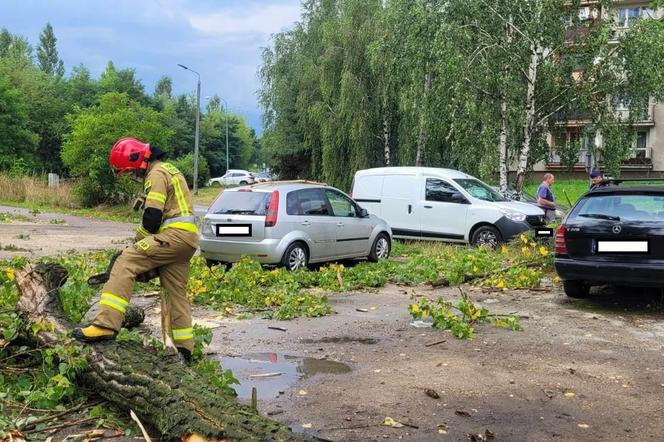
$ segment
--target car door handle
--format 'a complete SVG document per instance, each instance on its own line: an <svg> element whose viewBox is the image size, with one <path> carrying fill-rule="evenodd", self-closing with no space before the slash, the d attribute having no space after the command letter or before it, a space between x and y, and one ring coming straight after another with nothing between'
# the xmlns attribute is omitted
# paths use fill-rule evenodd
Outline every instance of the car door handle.
<svg viewBox="0 0 664 442"><path fill-rule="evenodd" d="M343 222L339 222L338 224L337 222L337 227L344 227L344 223Z"/></svg>
<svg viewBox="0 0 664 442"><path fill-rule="evenodd" d="M301 225L305 226L309 226L312 224L308 221L303 221L302 223L301 221Z"/></svg>
<svg viewBox="0 0 664 442"><path fill-rule="evenodd" d="M433 206L425 205L424 208L429 209L433 208L431 207Z"/></svg>
<svg viewBox="0 0 664 442"><path fill-rule="evenodd" d="M409 204L408 207L408 213L411 214L412 212L412 205Z"/></svg>

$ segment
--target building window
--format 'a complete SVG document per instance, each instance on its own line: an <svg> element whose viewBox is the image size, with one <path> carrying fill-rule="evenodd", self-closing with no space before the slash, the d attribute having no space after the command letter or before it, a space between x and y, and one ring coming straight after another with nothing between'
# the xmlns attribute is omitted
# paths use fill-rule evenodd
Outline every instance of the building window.
<svg viewBox="0 0 664 442"><path fill-rule="evenodd" d="M617 111L628 111L631 103L631 98L624 96L615 96L613 100L614 102L614 109Z"/></svg>
<svg viewBox="0 0 664 442"><path fill-rule="evenodd" d="M643 159L647 158L647 150L648 131L637 131L636 136L636 140L634 146L634 153L633 157L639 159Z"/></svg>
<svg viewBox="0 0 664 442"><path fill-rule="evenodd" d="M653 10L647 7L626 7L618 9L618 26L624 28L628 28L634 25L639 19L644 18L653 18L654 14Z"/></svg>

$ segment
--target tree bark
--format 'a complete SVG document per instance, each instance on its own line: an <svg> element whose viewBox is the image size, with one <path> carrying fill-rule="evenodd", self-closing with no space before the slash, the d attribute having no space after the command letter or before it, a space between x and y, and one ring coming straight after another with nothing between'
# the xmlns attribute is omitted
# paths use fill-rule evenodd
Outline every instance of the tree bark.
<svg viewBox="0 0 664 442"><path fill-rule="evenodd" d="M424 128L426 119L425 116L425 110L424 108L428 99L429 92L431 88L432 80L432 74L428 71L425 76L423 97L422 104L420 107L420 115L419 130L417 146L415 166L420 167L422 164L426 137Z"/></svg>
<svg viewBox="0 0 664 442"><path fill-rule="evenodd" d="M505 84L508 74L509 65L505 62L502 67L503 71L502 97L501 106L501 128L499 138L499 172L500 188L501 192L506 192L508 185L508 178L507 174L508 170L507 139L507 88ZM512 16L510 16L508 22L505 26L506 46L509 47L512 43Z"/></svg>
<svg viewBox="0 0 664 442"><path fill-rule="evenodd" d="M527 84L525 119L523 130L523 141L520 152L516 180L516 189L519 194L522 191L525 180L525 175L527 170L531 139L535 126L535 113L536 109L535 96L535 86L537 79L541 51L540 47L533 44L531 47L531 57L526 80Z"/></svg>
<svg viewBox="0 0 664 442"><path fill-rule="evenodd" d="M152 424L163 436L163 440L188 440L194 434L209 440L254 440L277 441L316 440L305 435L292 433L286 426L263 417L249 407L238 403L235 399L207 382L207 380L176 360L166 358L152 349L134 343L109 341L105 343L88 346L88 368L80 375L79 380L94 389L99 395L123 409L131 409L145 422ZM21 295L17 308L29 322L45 321L54 325L51 329L41 331L34 338L40 346L53 347L66 341L68 345L82 345L66 337L70 325L61 308L57 293L60 286L66 281L67 271L57 264L39 265L33 268L29 263L24 269L16 272L16 279Z"/></svg>
<svg viewBox="0 0 664 442"><path fill-rule="evenodd" d="M390 126L388 122L387 113L387 99L384 95L383 100L383 131L384 153L384 160L385 166L390 166L391 151L390 140Z"/></svg>
<svg viewBox="0 0 664 442"><path fill-rule="evenodd" d="M499 162L500 184L500 188L501 192L506 192L508 186L507 173L508 169L507 160L508 162L507 153L507 102L504 97L501 103L501 126L499 138Z"/></svg>

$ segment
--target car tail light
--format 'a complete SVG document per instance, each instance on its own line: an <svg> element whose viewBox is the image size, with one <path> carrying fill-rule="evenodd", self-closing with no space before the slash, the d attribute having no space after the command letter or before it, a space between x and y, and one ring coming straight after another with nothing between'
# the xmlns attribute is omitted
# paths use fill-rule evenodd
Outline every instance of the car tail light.
<svg viewBox="0 0 664 442"><path fill-rule="evenodd" d="M266 214L265 223L265 227L274 227L277 222L278 211L279 205L279 192L280 191L276 190L272 192L268 206Z"/></svg>
<svg viewBox="0 0 664 442"><path fill-rule="evenodd" d="M568 254L565 235L567 230L565 226L561 225L556 231L555 242L555 254Z"/></svg>

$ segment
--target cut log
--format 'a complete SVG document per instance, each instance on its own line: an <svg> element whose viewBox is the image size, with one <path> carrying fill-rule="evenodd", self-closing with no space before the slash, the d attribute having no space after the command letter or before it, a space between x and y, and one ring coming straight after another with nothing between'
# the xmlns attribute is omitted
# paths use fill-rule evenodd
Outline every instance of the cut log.
<svg viewBox="0 0 664 442"><path fill-rule="evenodd" d="M136 343L112 342L87 346L88 367L78 378L103 397L124 410L133 410L143 422L147 422L154 426L163 436L162 440L186 440L190 437L202 437L206 440L251 440L274 441L318 440L306 435L293 433L287 426L263 417L249 407L241 404L175 358L165 358L154 350ZM42 331L34 338L40 346L52 347L66 340L69 345L83 345L67 337L71 325L62 310L57 293L60 286L66 281L67 271L62 266L55 264L28 266L16 273L16 279L21 295L17 308L29 322L46 321L54 326Z"/></svg>

